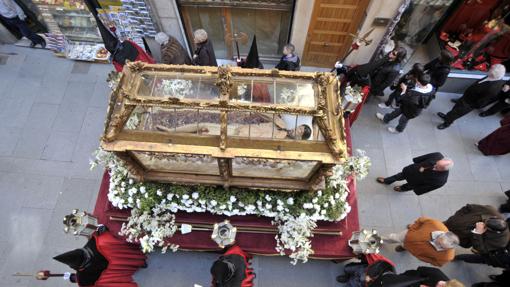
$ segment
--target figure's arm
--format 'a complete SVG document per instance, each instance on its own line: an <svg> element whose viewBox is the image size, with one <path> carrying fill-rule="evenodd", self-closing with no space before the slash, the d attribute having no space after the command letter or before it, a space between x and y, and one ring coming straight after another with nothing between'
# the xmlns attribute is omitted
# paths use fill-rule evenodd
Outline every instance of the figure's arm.
<svg viewBox="0 0 510 287"><path fill-rule="evenodd" d="M195 132L203 133L207 133L209 130L206 125L202 124L197 125L195 124L189 124L187 125L181 126L174 129L165 127L160 125L156 125L156 129L160 131L170 132L191 133L197 133Z"/></svg>

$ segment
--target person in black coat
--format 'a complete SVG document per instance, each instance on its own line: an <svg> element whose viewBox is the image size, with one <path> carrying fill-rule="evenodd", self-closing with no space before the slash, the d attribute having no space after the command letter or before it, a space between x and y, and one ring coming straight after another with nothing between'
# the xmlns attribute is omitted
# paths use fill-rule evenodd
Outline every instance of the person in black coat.
<svg viewBox="0 0 510 287"><path fill-rule="evenodd" d="M436 114L445 121L436 127L439 129L444 129L448 127L457 119L469 113L474 109L482 108L497 100L497 97L504 84L503 78L506 71L504 66L500 64L494 64L488 72L488 76L482 79L477 81L469 87L467 89L461 98L454 100L455 106L446 114L439 112Z"/></svg>
<svg viewBox="0 0 510 287"><path fill-rule="evenodd" d="M431 83L436 91L442 86L443 86L446 81L451 70L450 65L454 58L452 54L447 50L442 50L440 57L437 58L428 63L424 67L425 73L429 74L431 78Z"/></svg>
<svg viewBox="0 0 510 287"><path fill-rule="evenodd" d="M503 215L499 213L497 209L489 205L467 204L450 217L444 223L448 229L457 235L460 241L459 245L465 248L469 248L473 247L479 254L484 254L507 246L510 236L507 224Z"/></svg>
<svg viewBox="0 0 510 287"><path fill-rule="evenodd" d="M420 115L421 111L427 107L431 100L433 95L433 86L429 83L430 79L430 76L422 73L418 77L415 88L410 89L403 83L400 84L401 92L400 106L391 112L384 115L381 113L376 113L376 117L387 124L394 119L400 116L398 125L394 128L389 126L388 131L392 133L398 133L404 130L409 120L414 118Z"/></svg>
<svg viewBox="0 0 510 287"><path fill-rule="evenodd" d="M300 59L295 53L295 47L294 45L289 43L290 44L285 45L283 49L283 55L280 60L278 64L274 67L279 70L292 71L299 71L300 69Z"/></svg>
<svg viewBox="0 0 510 287"><path fill-rule="evenodd" d="M408 182L401 186L395 186L394 190L398 192L413 190L417 195L421 195L441 187L447 182L449 170L453 165L453 160L446 158L440 153L436 152L434 153L426 154L413 159L414 163L403 168L402 172L386 178L382 177L378 177L377 180L380 183L389 185L396 181L406 180Z"/></svg>
<svg viewBox="0 0 510 287"><path fill-rule="evenodd" d="M54 259L69 266L71 268L77 271L76 274L72 274L70 278L70 282L77 283L81 286L93 286L99 278L101 274L108 266L108 262L104 256L97 250L95 238L93 236L83 248L77 249L55 256Z"/></svg>
<svg viewBox="0 0 510 287"><path fill-rule="evenodd" d="M397 83L392 84L389 88L393 91L385 102L378 105L379 108L386 108L391 107L393 103L397 106L400 105L400 102L402 94L401 84L406 85L407 89L411 90L411 89L415 88L416 82L419 76L424 73L424 66L419 63L415 63L410 71L400 78Z"/></svg>
<svg viewBox="0 0 510 287"><path fill-rule="evenodd" d="M411 277L421 278L424 280L420 283L415 285L410 285L410 287L419 287L422 285L432 287L436 286L439 282L446 282L450 280L448 276L439 269L434 267L429 267L421 266L414 270L408 270L401 274Z"/></svg>
<svg viewBox="0 0 510 287"><path fill-rule="evenodd" d="M387 55L383 58L374 62L375 69L370 72L371 84L372 84L370 92L370 95L380 96L384 96L383 91L393 83L400 73L401 67L401 63L405 58L408 52L402 47L398 47L392 51Z"/></svg>
<svg viewBox="0 0 510 287"><path fill-rule="evenodd" d="M498 101L488 109L485 111L480 113L479 116L481 117L485 117L496 114L498 112L506 113L510 112L510 80L503 85L503 86L501 90L498 95Z"/></svg>
<svg viewBox="0 0 510 287"><path fill-rule="evenodd" d="M199 29L194 32L194 40L196 47L193 57L192 62L194 65L203 66L217 66L217 62L214 51L213 47L212 42L208 40L208 35L206 31L202 29Z"/></svg>

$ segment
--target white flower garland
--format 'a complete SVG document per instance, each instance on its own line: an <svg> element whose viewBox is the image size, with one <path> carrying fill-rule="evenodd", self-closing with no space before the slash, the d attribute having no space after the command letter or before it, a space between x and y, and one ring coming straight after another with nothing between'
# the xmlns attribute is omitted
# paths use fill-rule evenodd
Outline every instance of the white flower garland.
<svg viewBox="0 0 510 287"><path fill-rule="evenodd" d="M367 175L370 161L363 151L357 150L358 156L349 157L344 164L334 167L333 173L326 181L326 188L315 193L303 192L294 194L275 191L246 190L240 191L233 188L227 191L220 187L206 186L183 186L151 182L137 183L130 179L128 173L121 160L109 152L99 150L94 153L95 158L91 163L91 167L101 164L110 171L110 182L108 198L112 205L120 209L131 208L131 215L128 223L123 225L121 232L130 242L140 242L143 252L151 252L156 247L162 247L164 253L168 247L175 251L178 246L165 244L164 239L172 236L177 230L174 213L179 211L194 212L207 212L229 216L238 215L254 215L274 218L273 224L278 225L278 230L276 250L282 255L288 249L292 265L299 261L306 262L309 255L314 253L311 247L311 236L317 220L332 221L339 221L345 218L352 208L346 201L349 191L347 185L349 176L354 174L359 180Z"/></svg>

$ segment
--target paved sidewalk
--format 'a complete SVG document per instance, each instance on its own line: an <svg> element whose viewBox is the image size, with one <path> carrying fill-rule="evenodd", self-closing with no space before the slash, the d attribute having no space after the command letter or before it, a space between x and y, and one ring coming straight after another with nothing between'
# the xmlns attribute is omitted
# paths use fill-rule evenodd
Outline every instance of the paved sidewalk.
<svg viewBox="0 0 510 287"><path fill-rule="evenodd" d="M0 223L4 229L0 236L0 286L71 286L59 279L38 282L28 277L12 277L15 272L34 272L41 269L48 269L56 272L68 271L65 266L51 259L54 255L82 246L85 240L62 233L62 217L74 208L93 210L102 170L89 171L90 153L97 148L104 121L109 90L105 81L111 65L82 63L58 58L48 51L0 45L0 187ZM455 123L451 128L441 131L434 128L440 121L434 114L438 111L446 111L452 106L448 99L456 95L440 94L429 110L417 119L411 120L406 131L398 135L389 134L375 117L376 101L368 103L353 130L354 147L366 150L374 162L369 178L359 183L360 215L362 226L378 229L382 232L398 231L421 214L443 219L466 203L484 203L497 205L504 200L503 190L510 190L510 156L485 157L478 152L473 143L497 127L498 117L480 119L474 113ZM398 194L375 182L375 176L394 173L410 162L413 156L434 151L441 151L454 159L456 163L447 186L420 197L410 194ZM209 267L216 255L208 253L179 252L175 254L151 255L148 268L137 273L136 277L140 286L193 286L193 282L208 287L210 283ZM340 272L340 266L327 261L318 261L292 266L286 257L254 257L254 267L257 273L256 286L340 286L334 279ZM489 271L487 267L452 262L444 268L447 274L466 283L484 280ZM386 248L383 252L397 262L400 270L418 266L419 262L407 254L397 254Z"/></svg>

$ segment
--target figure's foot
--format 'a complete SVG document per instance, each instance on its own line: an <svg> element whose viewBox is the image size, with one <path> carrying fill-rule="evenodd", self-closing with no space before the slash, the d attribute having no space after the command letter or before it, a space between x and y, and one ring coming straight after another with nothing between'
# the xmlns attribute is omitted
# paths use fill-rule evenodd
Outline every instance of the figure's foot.
<svg viewBox="0 0 510 287"><path fill-rule="evenodd" d="M347 276L343 275L340 275L336 277L336 281L340 283L345 283L347 282L349 278Z"/></svg>
<svg viewBox="0 0 510 287"><path fill-rule="evenodd" d="M437 114L440 118L445 119L446 115L444 113L440 112L437 113Z"/></svg>
<svg viewBox="0 0 510 287"><path fill-rule="evenodd" d="M378 106L380 108L384 109L389 108L388 104L387 106L386 103L382 102L383 103L379 103Z"/></svg>
<svg viewBox="0 0 510 287"><path fill-rule="evenodd" d="M37 44L33 42L31 42L29 47L31 48L35 48L35 47Z"/></svg>
<svg viewBox="0 0 510 287"><path fill-rule="evenodd" d="M446 128L450 126L449 125L445 123L443 123L439 125L438 124L437 129L440 129L441 130Z"/></svg>
<svg viewBox="0 0 510 287"><path fill-rule="evenodd" d="M396 134L401 133L399 131L392 127L388 127L388 129L387 130L391 133Z"/></svg>
<svg viewBox="0 0 510 287"><path fill-rule="evenodd" d="M378 183L385 184L384 177L377 177L376 180Z"/></svg>
<svg viewBox="0 0 510 287"><path fill-rule="evenodd" d="M453 103L458 103L459 99L451 99L450 101Z"/></svg>
<svg viewBox="0 0 510 287"><path fill-rule="evenodd" d="M384 115L381 113L377 112L376 115L376 117L380 120L384 122Z"/></svg>
<svg viewBox="0 0 510 287"><path fill-rule="evenodd" d="M401 192L401 186L396 186L392 189L397 192Z"/></svg>
<svg viewBox="0 0 510 287"><path fill-rule="evenodd" d="M395 251L398 252L403 252L407 250L403 247L404 246L399 245L395 247Z"/></svg>

